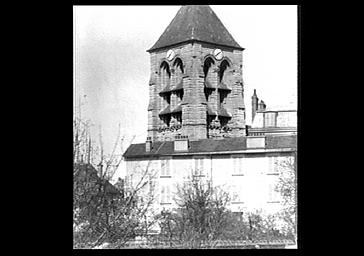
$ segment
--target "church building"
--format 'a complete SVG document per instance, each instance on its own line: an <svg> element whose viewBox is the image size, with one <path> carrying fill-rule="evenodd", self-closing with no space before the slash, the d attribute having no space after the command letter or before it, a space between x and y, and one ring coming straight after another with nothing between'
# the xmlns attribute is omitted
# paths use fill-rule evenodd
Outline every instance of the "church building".
<svg viewBox="0 0 364 256"><path fill-rule="evenodd" d="M157 41L149 50L151 67L149 85L148 128L148 136L145 143L131 144L124 154L126 165L126 186L131 186L145 169L157 175L150 175L154 190L155 201L153 207L158 211L177 207L173 199L177 184L181 184L192 176L211 181L213 185L223 188L231 194L230 210L237 212L260 210L269 213L279 212L282 206L282 200L275 188L281 173L282 161L296 161L297 139L297 112L293 110L276 110L268 109L263 101L259 101L255 90L252 99L252 126L246 126L246 111L244 101L243 64L243 48L234 39L213 11L209 6L187 6L182 7Z"/></svg>

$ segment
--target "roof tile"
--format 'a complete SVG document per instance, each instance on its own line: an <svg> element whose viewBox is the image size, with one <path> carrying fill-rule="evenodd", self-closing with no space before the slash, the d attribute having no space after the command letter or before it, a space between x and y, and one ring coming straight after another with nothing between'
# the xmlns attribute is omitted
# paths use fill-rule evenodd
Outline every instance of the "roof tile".
<svg viewBox="0 0 364 256"><path fill-rule="evenodd" d="M211 139L207 139L196 141L190 141L188 153L202 153L234 151L243 150L247 150L246 141L247 137L237 137L233 138L226 138L218 140ZM153 146L150 152L145 152L145 143L135 144L131 144L127 150L124 154L125 159L126 158L151 157L156 156L166 156L175 154L174 149L174 142L170 141L160 142L160 141L153 142ZM266 136L266 149L291 148L297 148L297 135L288 135L286 136Z"/></svg>
<svg viewBox="0 0 364 256"><path fill-rule="evenodd" d="M207 5L187 5L181 7L174 18L155 44L147 52L151 52L161 48L193 40L215 44L239 49L243 49L234 39L211 8Z"/></svg>

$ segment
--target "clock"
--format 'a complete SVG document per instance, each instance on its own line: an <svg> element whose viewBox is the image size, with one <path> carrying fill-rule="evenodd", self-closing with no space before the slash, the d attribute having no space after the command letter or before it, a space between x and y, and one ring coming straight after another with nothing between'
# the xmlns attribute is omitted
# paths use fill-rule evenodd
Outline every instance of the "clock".
<svg viewBox="0 0 364 256"><path fill-rule="evenodd" d="M223 54L221 50L222 49L215 49L213 54L214 56L217 60L221 60L223 56Z"/></svg>
<svg viewBox="0 0 364 256"><path fill-rule="evenodd" d="M166 57L170 62L175 56L175 54L173 50L168 50L166 56Z"/></svg>

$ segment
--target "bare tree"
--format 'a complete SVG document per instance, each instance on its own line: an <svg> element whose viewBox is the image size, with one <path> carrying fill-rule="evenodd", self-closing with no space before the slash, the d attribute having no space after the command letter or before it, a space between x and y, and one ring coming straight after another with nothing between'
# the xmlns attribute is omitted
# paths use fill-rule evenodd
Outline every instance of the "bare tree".
<svg viewBox="0 0 364 256"><path fill-rule="evenodd" d="M171 246L173 241L178 241L178 245L187 248L212 248L216 245L216 241L223 236L225 228L227 227L230 213L226 206L229 201L229 195L220 189L212 186L210 182L193 178L182 186L178 186L175 200L179 208L172 212L162 212L160 221L161 231L161 236L167 239Z"/></svg>
<svg viewBox="0 0 364 256"><path fill-rule="evenodd" d="M74 167L74 239L74 248L93 248L105 243L109 243L110 247L119 248L123 246L145 230L153 223L151 222L146 222L145 217L154 197L150 196L145 200L141 200L140 193L143 188L148 185L150 175L150 171L146 167L135 187L129 187L127 191L123 185L118 189L109 182L123 160L122 155L123 151L124 137L120 135L120 126L111 155L104 155L102 136L100 131L99 140L99 144L92 139L90 132L91 122L75 118L74 123L74 147L73 151Z"/></svg>

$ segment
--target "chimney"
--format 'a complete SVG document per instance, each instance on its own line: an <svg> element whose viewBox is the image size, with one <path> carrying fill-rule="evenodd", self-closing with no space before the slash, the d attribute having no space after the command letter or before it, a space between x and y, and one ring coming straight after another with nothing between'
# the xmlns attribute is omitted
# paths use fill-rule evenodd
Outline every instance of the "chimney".
<svg viewBox="0 0 364 256"><path fill-rule="evenodd" d="M152 149L152 142L151 137L147 137L147 139L145 145L146 149L145 147L146 152L150 152Z"/></svg>
<svg viewBox="0 0 364 256"><path fill-rule="evenodd" d="M188 136L178 135L176 137L175 135L174 147L174 151L181 152L188 151L189 145Z"/></svg>
<svg viewBox="0 0 364 256"><path fill-rule="evenodd" d="M254 92L252 98L252 121L253 123L256 112L258 109L258 100L259 100L256 94L256 89L254 89Z"/></svg>
<svg viewBox="0 0 364 256"><path fill-rule="evenodd" d="M264 101L261 100L259 103L258 108L258 110L263 111L265 111L266 107L266 103L265 105Z"/></svg>
<svg viewBox="0 0 364 256"><path fill-rule="evenodd" d="M245 125L245 135L248 136L249 136L249 130L251 126L247 125Z"/></svg>

